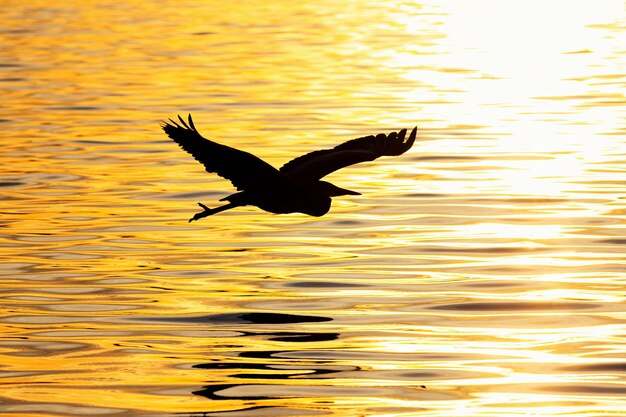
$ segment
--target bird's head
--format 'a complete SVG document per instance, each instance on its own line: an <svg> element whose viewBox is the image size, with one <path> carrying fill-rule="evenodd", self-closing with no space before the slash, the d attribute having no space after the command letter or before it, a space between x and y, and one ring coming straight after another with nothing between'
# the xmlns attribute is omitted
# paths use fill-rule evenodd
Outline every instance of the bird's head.
<svg viewBox="0 0 626 417"><path fill-rule="evenodd" d="M361 193L354 191L345 189L335 186L335 185L325 181L318 181L317 185L317 189L324 194L330 196L328 197L333 197L347 195L361 195Z"/></svg>

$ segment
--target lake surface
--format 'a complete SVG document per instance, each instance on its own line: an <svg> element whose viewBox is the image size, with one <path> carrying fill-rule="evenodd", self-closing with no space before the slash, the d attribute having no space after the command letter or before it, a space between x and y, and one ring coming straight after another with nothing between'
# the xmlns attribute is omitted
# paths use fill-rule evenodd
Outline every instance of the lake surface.
<svg viewBox="0 0 626 417"><path fill-rule="evenodd" d="M626 416L626 98L626 17L624 1L315 1L93 1L7 0L0 11L0 86L2 90L0 178L0 327L0 415L28 417L111 416L200 416L233 417L298 416L370 417L549 416ZM298 155L365 135L419 126L419 138L410 152L332 173L330 181L364 194L337 198L327 216L273 215L248 206L188 224L199 200L210 207L233 190L229 182L209 173L162 133L159 121L191 112L202 135L250 151L279 166Z"/></svg>

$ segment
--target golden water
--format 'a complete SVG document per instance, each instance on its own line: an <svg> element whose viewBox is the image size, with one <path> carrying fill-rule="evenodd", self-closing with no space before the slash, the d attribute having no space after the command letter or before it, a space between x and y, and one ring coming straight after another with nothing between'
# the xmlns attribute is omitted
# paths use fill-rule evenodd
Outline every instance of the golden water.
<svg viewBox="0 0 626 417"><path fill-rule="evenodd" d="M626 25L624 1L315 1L94 1L5 0L0 10L1 166L0 414L22 416L412 416L626 416L626 327L625 320L626 166ZM420 125L420 139L409 153L337 172L329 178L338 185L363 192L363 196L336 198L330 213L319 219L297 214L280 216L245 207L188 224L199 200L210 206L233 189L228 182L206 172L159 130L159 120L191 112L204 136L256 153L277 166L302 153L334 145L358 136Z"/></svg>

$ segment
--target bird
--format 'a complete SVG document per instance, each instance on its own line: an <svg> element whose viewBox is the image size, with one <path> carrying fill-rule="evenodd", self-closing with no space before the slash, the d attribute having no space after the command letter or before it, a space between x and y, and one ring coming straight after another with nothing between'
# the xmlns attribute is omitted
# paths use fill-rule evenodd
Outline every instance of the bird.
<svg viewBox="0 0 626 417"><path fill-rule="evenodd" d="M321 179L327 175L348 166L362 162L374 160L382 156L398 156L408 151L416 140L417 126L405 140L407 129L385 134L372 135L349 140L332 148L313 151L291 160L278 169L253 154L215 142L200 135L190 113L186 121L178 114L178 121L170 119L161 123L161 127L166 134L204 166L207 172L214 173L230 181L238 191L221 199L225 204L212 209L198 201L198 205L203 209L188 220L190 222L241 206L255 206L268 212L279 214L300 213L316 217L324 216L330 209L333 197L348 195L360 195L361 193L339 187Z"/></svg>

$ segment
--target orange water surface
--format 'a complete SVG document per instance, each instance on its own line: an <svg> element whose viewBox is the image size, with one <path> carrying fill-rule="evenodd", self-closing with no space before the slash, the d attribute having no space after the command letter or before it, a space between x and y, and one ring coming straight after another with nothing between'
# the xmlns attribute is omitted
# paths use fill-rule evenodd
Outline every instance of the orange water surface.
<svg viewBox="0 0 626 417"><path fill-rule="evenodd" d="M626 8L623 0L582 1L560 0L341 1L87 0L4 0L0 9L0 143L0 384L0 415L27 417L124 416L271 417L275 416L416 417L626 416ZM336 198L327 216L273 215L252 207L239 208L188 224L200 201L210 206L233 190L229 182L209 173L161 132L159 121L191 112L202 135L254 153L277 166L304 152L333 146L351 138L419 125L419 140L407 154L336 171L329 180L363 194Z"/></svg>

